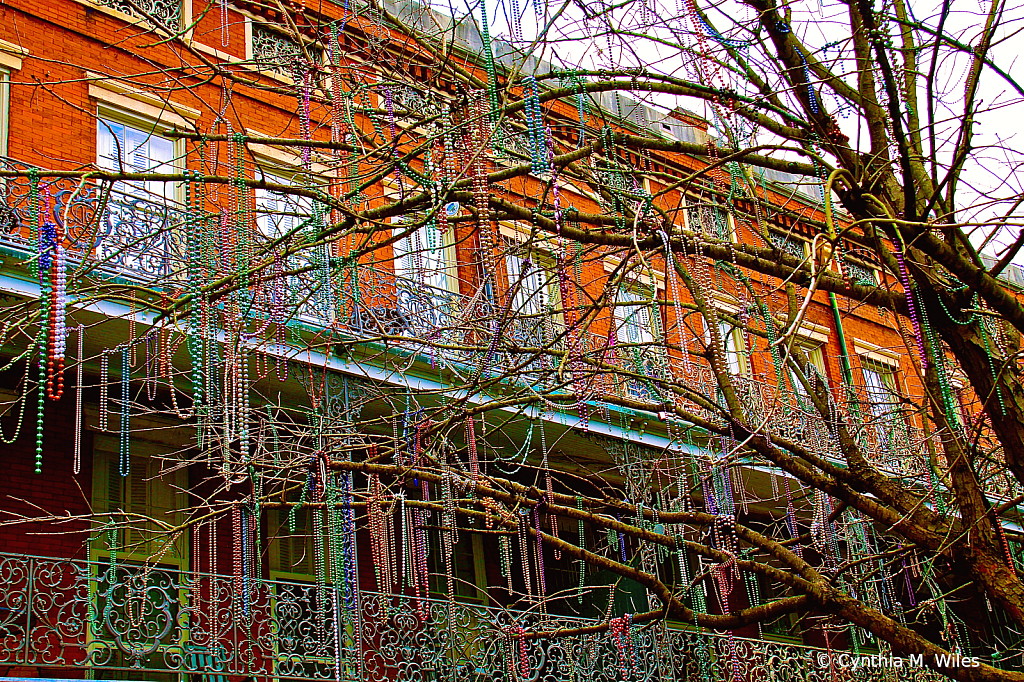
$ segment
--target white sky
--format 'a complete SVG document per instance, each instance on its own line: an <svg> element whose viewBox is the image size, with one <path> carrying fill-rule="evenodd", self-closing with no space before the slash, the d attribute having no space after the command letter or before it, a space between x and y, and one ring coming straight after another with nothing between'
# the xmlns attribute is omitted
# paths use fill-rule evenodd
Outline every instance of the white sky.
<svg viewBox="0 0 1024 682"><path fill-rule="evenodd" d="M688 49L701 47L685 10L687 0L635 0L612 11L612 24L635 34L614 40L610 49L606 38L601 33L607 24L599 4L586 0L574 0L549 30L547 44L534 47L533 55L562 65L604 69L613 65L640 66L696 81L699 71L716 86L728 85L741 92L750 89L744 80L699 66ZM975 151L964 170L958 208L962 222L988 220L1009 210L1005 203L993 206L989 199L1004 200L1024 193L1024 141L1019 130L1024 117L1024 106L1019 95L996 73L986 68L979 88L981 104L975 129ZM934 81L938 111L945 112L947 121L939 125L939 158L949 160L960 124L969 54L945 52ZM792 26L807 46L818 48L818 59L837 56L837 49L822 55L819 48L849 36L845 5L835 1L797 0L791 3ZM1024 43L1024 4L1006 6L991 57L1003 70L1024 80L1024 69L1016 63ZM519 11L523 36L528 44L538 34L534 0L486 0L492 35L506 40L514 33L509 18ZM951 0L951 9L944 28L947 34L968 45L976 44L989 7L980 0ZM707 0L695 0L719 30L729 37L745 37L734 22L752 26L754 13L736 0L712 3ZM683 106L715 122L713 108L702 101L666 95L650 95L647 102L664 107ZM911 17L933 28L938 23L941 0L908 0ZM479 0L431 0L435 9L460 17L470 10L479 18ZM1003 227L985 251L995 252L1017 237L1020 226ZM857 141L857 118L835 116L852 141ZM545 9L548 17L561 7L562 0L551 0ZM1024 218L1024 209L1018 208L1012 215L1019 224ZM825 108L836 113L836 101L826 98ZM979 244L986 233L980 230L972 237ZM922 86L919 96L922 106L926 96ZM584 20L583 6L592 18ZM713 48L716 43L705 39L704 43ZM1024 252L1016 260L1024 264Z"/></svg>

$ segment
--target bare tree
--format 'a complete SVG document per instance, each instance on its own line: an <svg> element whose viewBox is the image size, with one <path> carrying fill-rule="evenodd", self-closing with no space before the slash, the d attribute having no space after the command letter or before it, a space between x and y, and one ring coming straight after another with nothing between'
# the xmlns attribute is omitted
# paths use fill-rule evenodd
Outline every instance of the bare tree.
<svg viewBox="0 0 1024 682"><path fill-rule="evenodd" d="M1022 89L995 56L1016 33L1021 9L996 0L977 9L844 2L809 8L751 0L710 7L637 2L478 7L457 20L427 7L370 4L329 8L262 5L248 13L254 42L241 58L224 57L241 26L182 22L128 0L115 8L142 20L115 48L140 59L80 78L12 81L11 87L45 90L60 106L97 119L98 160L52 159L41 167L5 161L5 237L43 285L2 312L8 374L24 363L11 416L81 385L100 388L95 431L120 432L121 475L128 475L133 441L154 418L180 424L190 435L148 480L190 471L174 508L141 515L117 504L83 515L17 514L0 525L86 520L87 542L150 563L219 520L311 513L318 580L346 582L344 542L366 532L380 590L428 591L434 578L455 598L452 551L458 533L482 535L499 552L506 584L481 587L486 601L521 610L519 640L552 639L625 627L611 612L580 631L549 631L534 616L639 583L648 601L630 624L671 620L720 631L781 626L923 659L937 672L962 680L1019 680L1024 589L1018 575L1024 410L1019 351L1024 322L1015 261L1021 248L1019 154L1008 136L980 142L975 126L1018 109ZM82 110L72 93L112 83L123 98L142 92L163 111L150 128ZM543 548L581 577L579 591L546 592ZM408 557L433 533L448 566L436 572ZM253 122L259 106L283 112L271 130ZM877 341L862 354L847 339L851 326ZM224 52L199 48L205 30L222 37ZM979 665L948 665L948 653L980 655ZM53 58L55 72L85 66ZM71 358L73 339L89 352Z"/></svg>

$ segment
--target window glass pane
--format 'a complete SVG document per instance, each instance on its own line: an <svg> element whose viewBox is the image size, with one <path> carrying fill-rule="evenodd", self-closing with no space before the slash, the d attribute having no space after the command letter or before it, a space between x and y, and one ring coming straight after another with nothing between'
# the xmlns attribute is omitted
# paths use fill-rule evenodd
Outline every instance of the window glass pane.
<svg viewBox="0 0 1024 682"><path fill-rule="evenodd" d="M865 393L870 414L875 420L875 429L878 447L883 450L889 450L891 446L893 437L892 430L898 425L898 415L896 411L895 378L893 370L882 365L872 363L862 365L862 372L865 384Z"/></svg>
<svg viewBox="0 0 1024 682"><path fill-rule="evenodd" d="M312 214L312 201L309 197L285 194L262 188L257 188L254 195L254 207L257 225L263 235L269 238L277 238L292 231ZM266 175L266 182L281 185L293 185L290 180L281 176Z"/></svg>
<svg viewBox="0 0 1024 682"><path fill-rule="evenodd" d="M636 293L625 289L620 289L615 310L615 314L617 325L617 338L619 342L631 344L648 344L654 341L651 316L650 310L645 300Z"/></svg>
<svg viewBox="0 0 1024 682"><path fill-rule="evenodd" d="M539 267L537 263L532 261L528 274L524 278L522 275L524 259L517 256L510 255L505 259L508 271L508 284L510 291L514 289L513 309L525 316L534 316L542 314L548 306L548 297L546 292L544 271Z"/></svg>
<svg viewBox="0 0 1024 682"><path fill-rule="evenodd" d="M805 374L806 378L810 381L821 380L826 376L825 372L823 354L820 346L815 348L802 347L799 349L807 355L808 365ZM796 372L787 363L787 369L791 382L791 386L800 396L806 396L807 392L797 376ZM817 374L815 378L811 373ZM794 353L798 348L794 347Z"/></svg>
<svg viewBox="0 0 1024 682"><path fill-rule="evenodd" d="M728 322L719 321L719 332L724 344L725 357L729 374L738 375L742 373L740 340L739 330L731 326Z"/></svg>
<svg viewBox="0 0 1024 682"><path fill-rule="evenodd" d="M448 252L443 234L432 225L422 225L413 232L394 243L395 269L397 275L406 280L405 285L413 284L435 289L450 290ZM408 228L400 225L393 228L401 232ZM421 219L418 216L409 221Z"/></svg>
<svg viewBox="0 0 1024 682"><path fill-rule="evenodd" d="M863 367L863 374L865 382L866 395L872 411L875 416L881 416L888 412L892 401L892 397L890 389L891 379L891 373L877 367Z"/></svg>
<svg viewBox="0 0 1024 682"><path fill-rule="evenodd" d="M101 168L117 172L122 170L128 173L173 173L174 146L172 141L154 134L151 130L145 130L107 119L100 118L97 129L97 163ZM165 181L123 181L114 184L114 191L134 200L144 199L159 202L173 198L173 183Z"/></svg>

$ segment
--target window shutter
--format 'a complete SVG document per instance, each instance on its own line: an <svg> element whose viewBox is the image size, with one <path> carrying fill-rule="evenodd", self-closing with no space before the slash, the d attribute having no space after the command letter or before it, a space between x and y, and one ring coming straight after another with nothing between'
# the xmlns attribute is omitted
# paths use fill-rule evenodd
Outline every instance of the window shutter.
<svg viewBox="0 0 1024 682"><path fill-rule="evenodd" d="M310 549L312 545L310 538L310 520L311 512L302 508L297 514L296 533L290 537L292 559L290 571L309 575L313 573L313 563Z"/></svg>
<svg viewBox="0 0 1024 682"><path fill-rule="evenodd" d="M107 511L125 510L123 495L123 478L119 473L116 459L108 456L103 458L105 469L106 488L104 498L106 502Z"/></svg>
<svg viewBox="0 0 1024 682"><path fill-rule="evenodd" d="M146 515L150 512L147 497L148 459L135 459L132 463L131 471L127 479L127 511L133 514ZM148 544L145 542L152 529L150 523L143 523L134 519L126 537L126 550L132 553L136 558L144 559L149 555Z"/></svg>
<svg viewBox="0 0 1024 682"><path fill-rule="evenodd" d="M287 571L292 564L291 539L287 534L287 509L277 509L273 516L274 521L273 536L275 539L276 551L271 557L273 569L281 571Z"/></svg>
<svg viewBox="0 0 1024 682"><path fill-rule="evenodd" d="M296 515L296 530L294 534L290 533L288 519L289 509L280 509L275 511L273 520L276 551L271 554L271 566L275 570L287 573L312 574L312 557L307 549L309 536L308 525L309 514L307 510L301 508Z"/></svg>

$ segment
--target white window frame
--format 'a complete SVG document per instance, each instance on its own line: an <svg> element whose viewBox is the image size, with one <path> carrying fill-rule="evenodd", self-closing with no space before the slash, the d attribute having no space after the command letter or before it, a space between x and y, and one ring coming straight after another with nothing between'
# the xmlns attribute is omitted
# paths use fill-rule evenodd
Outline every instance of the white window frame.
<svg viewBox="0 0 1024 682"><path fill-rule="evenodd" d="M0 67L0 156L8 157L10 122L10 79L11 71L4 67Z"/></svg>
<svg viewBox="0 0 1024 682"><path fill-rule="evenodd" d="M292 168L268 164L260 164L260 170L263 177L272 184L292 186L299 186L294 183L295 176L305 175L304 171ZM292 216L297 222L289 228L284 230L280 234L270 235L264 230L263 225L259 224L261 210L259 204L262 196L268 195L285 196L276 190L256 187L253 192L253 212L256 217L258 228L263 236L269 238L276 238L298 227L303 221L301 211L296 210L296 215ZM313 199L301 195L301 197L290 197L286 200L297 202L309 202L309 213L304 217L307 221L312 215L312 209Z"/></svg>
<svg viewBox="0 0 1024 682"><path fill-rule="evenodd" d="M790 352L799 350L804 352L807 357L809 363L817 373L820 381L827 381L827 377L824 356L825 343L803 336L798 336L793 345ZM792 367L787 363L786 368L792 388L796 394L802 397L807 397L807 393Z"/></svg>
<svg viewBox="0 0 1024 682"><path fill-rule="evenodd" d="M505 253L505 264L507 279L507 290L510 294L514 293L511 310L517 314L538 318L551 310L559 310L561 297L551 265L543 255L532 251L524 254ZM530 260L531 266L527 275L522 278L522 264L526 259ZM515 286L522 280L519 288Z"/></svg>
<svg viewBox="0 0 1024 682"><path fill-rule="evenodd" d="M742 335L743 330L718 316L723 313L734 315L739 311L733 311L718 309L716 313L719 334L724 347L720 349L726 364L725 368L730 376L747 377L750 373L750 368ZM707 319L702 316L704 328L703 336L706 345L710 347L712 343L712 338Z"/></svg>
<svg viewBox="0 0 1024 682"><path fill-rule="evenodd" d="M861 367L861 374L870 415L876 420L876 432L880 447L891 447L891 443L887 442L888 436L889 422L898 417L900 396L905 395L901 380L901 367L899 355L884 348L859 340L854 340L854 350L858 356ZM881 387L869 385L869 374L879 377ZM883 389L886 394L883 403L874 398L883 394Z"/></svg>
<svg viewBox="0 0 1024 682"><path fill-rule="evenodd" d="M861 356L861 371L867 399L873 415L880 418L890 414L895 403L895 397L901 394L897 374L899 370L898 366L872 358ZM878 378L879 386L874 386L869 380L869 375ZM885 403L876 402L875 397L880 396L885 392Z"/></svg>
<svg viewBox="0 0 1024 682"><path fill-rule="evenodd" d="M102 166L100 156L100 137L105 133L110 133L110 124L122 126L146 135L147 139L156 138L170 143L170 159L164 164L167 172L176 173L183 167L184 140L164 137L160 134L169 130L158 123L135 117L126 112L101 106L98 110L97 121L97 148L96 153L97 165ZM156 181L152 184L164 187L161 193L150 187L151 182L124 181L117 183L122 187L118 190L134 199L144 200L156 204L167 202L181 205L182 183L174 181ZM127 173L132 171L125 161L124 155L132 152L125 145L117 151L122 155L120 160ZM143 172L159 172L164 169L151 169ZM119 168L108 168L112 172L118 172Z"/></svg>
<svg viewBox="0 0 1024 682"><path fill-rule="evenodd" d="M181 128L191 128L201 115L199 110L161 98L93 72L86 72L86 77L93 80L89 84L89 96L96 101L96 148L94 156L98 163L100 154L99 139L104 119L168 140L172 145L170 165L172 172L181 172L185 167L186 144L184 139L165 138L162 134ZM181 183L175 181L164 195L167 199L180 204L183 198L182 194L183 188Z"/></svg>
<svg viewBox="0 0 1024 682"><path fill-rule="evenodd" d="M655 332L651 301L638 292L636 287L622 283L617 289L615 299L614 316L616 328L616 339L618 343L627 344L631 346L641 346L645 344L653 344L655 340ZM628 337L636 335L636 339ZM625 330L626 338L622 335ZM637 333L631 335L632 330ZM625 312L630 309L634 312ZM640 318L636 317L639 312Z"/></svg>
<svg viewBox="0 0 1024 682"><path fill-rule="evenodd" d="M23 63L23 59L29 55L28 50L16 44L0 39L0 156L7 157L9 152L10 116L10 82L12 73L21 70Z"/></svg>
<svg viewBox="0 0 1024 682"><path fill-rule="evenodd" d="M427 290L457 294L459 291L454 229L449 228L446 232L442 233L438 230L435 219L435 225L423 224L412 233L402 237L391 244L393 269L397 282L414 282L418 285L426 286ZM417 272L417 265L406 263L417 251L421 252L430 249L428 230L434 230L441 241L433 251L438 252L433 257L439 258L440 262L436 268L424 268L421 272ZM392 236L406 231L407 227L400 217L390 218L392 229ZM432 281L433 277L443 278L439 286ZM421 245L417 245L414 240L421 240Z"/></svg>

